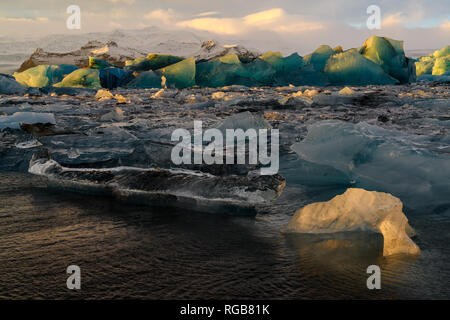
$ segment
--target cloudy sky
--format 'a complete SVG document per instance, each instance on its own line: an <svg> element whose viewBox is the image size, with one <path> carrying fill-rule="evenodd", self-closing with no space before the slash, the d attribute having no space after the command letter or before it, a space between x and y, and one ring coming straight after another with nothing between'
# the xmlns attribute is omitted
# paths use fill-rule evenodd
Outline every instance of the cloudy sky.
<svg viewBox="0 0 450 320"><path fill-rule="evenodd" d="M40 36L51 34L109 31L116 29L134 29L155 26L172 30L190 30L196 33L210 35L219 39L237 40L241 42L248 41L261 47L283 47L283 45L295 43L299 51L307 51L321 44L341 45L345 48L359 46L369 36L375 34L405 40L406 49L421 49L440 48L450 43L450 0L386 0L382 1L370 0L276 0L148 0L16 0L0 2L0 36L12 36L19 38L27 35ZM68 5L78 5L81 9L81 30L70 30L66 28L67 10ZM367 30L366 21L369 16L366 11L370 5L380 6L382 22L380 30Z"/></svg>

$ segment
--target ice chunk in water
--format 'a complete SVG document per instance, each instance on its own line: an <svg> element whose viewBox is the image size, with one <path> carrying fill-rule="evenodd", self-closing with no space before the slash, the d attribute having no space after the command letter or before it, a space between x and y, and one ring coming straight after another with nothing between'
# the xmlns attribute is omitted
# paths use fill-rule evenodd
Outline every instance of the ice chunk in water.
<svg viewBox="0 0 450 320"><path fill-rule="evenodd" d="M20 124L23 123L31 124L38 123L45 123L56 124L55 118L53 113L46 113L24 112L16 112L12 115L8 116L0 116L0 129L6 128L6 127L14 129L20 129Z"/></svg>
<svg viewBox="0 0 450 320"><path fill-rule="evenodd" d="M0 94L21 94L25 93L26 90L11 76L3 74L0 74Z"/></svg>
<svg viewBox="0 0 450 320"><path fill-rule="evenodd" d="M373 190L389 192L398 197L408 206L415 209L435 208L441 205L448 205L450 201L450 155L441 147L449 144L444 136L416 136L392 130L388 130L362 122L355 124L334 120L326 120L308 126L308 136L301 142L293 145L293 150L304 160L318 164L330 166L344 173L355 180L355 186ZM303 175L300 169L297 174Z"/></svg>

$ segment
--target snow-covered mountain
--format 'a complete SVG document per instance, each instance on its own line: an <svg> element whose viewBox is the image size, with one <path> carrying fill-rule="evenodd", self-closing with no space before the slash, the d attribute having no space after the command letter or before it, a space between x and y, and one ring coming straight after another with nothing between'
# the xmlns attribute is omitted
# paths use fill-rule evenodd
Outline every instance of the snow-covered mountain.
<svg viewBox="0 0 450 320"><path fill-rule="evenodd" d="M115 30L111 32L101 32L71 35L50 35L37 39L26 39L0 38L0 64L8 64L9 68L14 65L16 70L24 62L21 71L36 64L53 63L67 63L79 65L86 65L88 55L98 56L121 66L127 60L153 53L166 53L184 57L195 56L197 60L209 59L215 56L220 56L230 53L235 53L240 56L255 57L261 53L257 50L247 49L240 45L215 40L211 40L214 36L206 32L197 34L189 31L169 31L154 27L149 27L144 29L132 30ZM30 57L24 63L25 57Z"/></svg>

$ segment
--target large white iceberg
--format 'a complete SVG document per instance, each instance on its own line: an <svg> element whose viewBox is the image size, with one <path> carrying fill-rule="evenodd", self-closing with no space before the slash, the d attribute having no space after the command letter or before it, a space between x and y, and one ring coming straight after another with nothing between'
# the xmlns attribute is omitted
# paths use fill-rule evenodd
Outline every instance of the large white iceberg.
<svg viewBox="0 0 450 320"><path fill-rule="evenodd" d="M281 230L284 233L331 233L353 231L370 231L382 233L384 239L383 250L383 255L387 256L395 254L410 254L415 255L420 253L419 247L409 238L407 233L410 228L406 217L402 211L402 202L391 194L355 188L350 188L343 194L335 197L329 201L325 202L319 202L310 204L297 211L285 228Z"/></svg>

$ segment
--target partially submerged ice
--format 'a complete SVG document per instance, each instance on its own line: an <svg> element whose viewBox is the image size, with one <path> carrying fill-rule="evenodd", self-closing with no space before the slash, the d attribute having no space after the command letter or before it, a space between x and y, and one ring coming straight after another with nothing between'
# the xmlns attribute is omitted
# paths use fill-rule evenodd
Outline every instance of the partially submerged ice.
<svg viewBox="0 0 450 320"><path fill-rule="evenodd" d="M407 233L410 228L408 224L408 219L402 211L402 202L397 198L388 193L372 191L356 188L348 188L344 194L335 197L329 201L325 202L319 202L310 204L297 211L285 228L281 229L283 233L331 233L357 231L367 231L378 232L383 235L383 255L388 256L396 254L408 254L415 255L420 254L420 249L409 237Z"/></svg>
<svg viewBox="0 0 450 320"><path fill-rule="evenodd" d="M256 214L256 205L274 200L280 195L285 185L285 180L279 175L266 176L254 175L240 176L236 175L220 176L194 171L179 169L120 167L103 169L71 168L64 167L52 159L46 149L40 149L31 159L29 169L30 173L47 177L51 186L80 193L99 194L113 196L123 201L149 205L175 207L204 212L216 212L220 213L252 215Z"/></svg>
<svg viewBox="0 0 450 320"><path fill-rule="evenodd" d="M431 136L423 135L417 136L393 130L389 130L363 122L355 124L337 120L324 120L308 126L308 134L304 140L292 146L293 150L305 161L333 168L354 180L354 186L385 191L401 198L405 204L418 210L429 209L431 203L435 208L450 204L449 194L450 188L450 158L445 149L449 144L448 136L439 134ZM301 167L296 174L302 175Z"/></svg>

